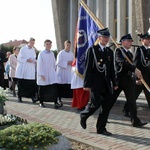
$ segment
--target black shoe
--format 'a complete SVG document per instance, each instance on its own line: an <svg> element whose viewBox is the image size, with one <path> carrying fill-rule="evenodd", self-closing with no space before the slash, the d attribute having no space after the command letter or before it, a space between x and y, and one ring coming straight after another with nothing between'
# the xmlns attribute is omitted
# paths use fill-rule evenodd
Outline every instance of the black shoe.
<svg viewBox="0 0 150 150"><path fill-rule="evenodd" d="M123 109L122 110L122 111L125 117L131 117L129 113L130 112L128 112Z"/></svg>
<svg viewBox="0 0 150 150"><path fill-rule="evenodd" d="M133 124L133 127L142 127L147 124L146 122L144 123L141 122Z"/></svg>
<svg viewBox="0 0 150 150"><path fill-rule="evenodd" d="M57 101L54 105L54 108L57 109L63 106L63 105L62 101L58 100Z"/></svg>
<svg viewBox="0 0 150 150"><path fill-rule="evenodd" d="M60 100L58 100L57 103L59 106L60 107L64 106L63 105L62 101Z"/></svg>
<svg viewBox="0 0 150 150"><path fill-rule="evenodd" d="M33 104L36 103L36 100L33 96L31 99Z"/></svg>
<svg viewBox="0 0 150 150"><path fill-rule="evenodd" d="M57 109L60 107L56 104L54 104L54 108Z"/></svg>
<svg viewBox="0 0 150 150"><path fill-rule="evenodd" d="M16 97L16 93L14 91L13 93L13 97Z"/></svg>
<svg viewBox="0 0 150 150"><path fill-rule="evenodd" d="M83 129L86 129L86 120L87 120L84 116L83 118L80 114L80 124Z"/></svg>
<svg viewBox="0 0 150 150"><path fill-rule="evenodd" d="M22 103L22 98L18 98L18 102L21 103Z"/></svg>
<svg viewBox="0 0 150 150"><path fill-rule="evenodd" d="M102 131L97 131L98 134L106 135L107 136L111 136L113 134L111 133L106 130Z"/></svg>
<svg viewBox="0 0 150 150"><path fill-rule="evenodd" d="M124 115L125 117L129 117L130 118L131 117L129 113L125 113Z"/></svg>
<svg viewBox="0 0 150 150"><path fill-rule="evenodd" d="M43 107L44 109L45 105L40 103L39 105L42 109Z"/></svg>

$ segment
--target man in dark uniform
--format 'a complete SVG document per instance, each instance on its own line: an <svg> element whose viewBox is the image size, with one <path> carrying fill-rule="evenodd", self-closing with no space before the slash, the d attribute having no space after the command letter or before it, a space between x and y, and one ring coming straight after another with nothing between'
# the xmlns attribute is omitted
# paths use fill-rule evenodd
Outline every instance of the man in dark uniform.
<svg viewBox="0 0 150 150"><path fill-rule="evenodd" d="M142 72L143 78L150 87L150 48L149 50L150 42L150 34L148 32L144 34L138 34L139 37L140 35L140 41L141 39L142 46L138 47L136 51L135 56L134 63L138 69ZM148 103L149 109L150 107L150 94L149 92L141 82L142 81L138 80L136 82L136 89L135 96L136 100L137 100L139 96L142 91L143 90ZM127 104L125 104L124 109L125 114L128 114L129 112L127 106Z"/></svg>
<svg viewBox="0 0 150 150"><path fill-rule="evenodd" d="M142 75L140 70L138 69L132 64L127 61L126 56L128 57L131 62L132 62L133 56L131 52L128 50L131 48L133 40L130 34L126 34L128 35L123 36L120 41L122 45L122 46L119 50L119 48L116 49L115 54L115 65L117 73L118 87L118 89L114 91L113 97L113 101L111 107L112 108L118 97L122 90L123 91L124 91L126 99L127 99L127 106L128 106L131 117L131 122L133 127L141 127L147 124L148 123L142 123L138 117L137 116L137 112L135 96L135 79L133 75L134 72L135 74L139 79L142 78Z"/></svg>
<svg viewBox="0 0 150 150"><path fill-rule="evenodd" d="M0 52L0 86L3 87L4 87L4 71L5 73L4 66L4 62L6 62L6 59L4 53L1 52L1 49Z"/></svg>
<svg viewBox="0 0 150 150"><path fill-rule="evenodd" d="M86 106L85 110L81 112L80 117L81 118L80 123L82 127L82 128L86 129L86 121L96 110L100 108L100 106L102 107L102 111L100 112L98 117L96 126L98 134L102 134L108 136L112 134L105 129L107 121L107 120L109 113L109 109L112 99L112 97L111 80L115 89L117 88L116 84L114 68L113 56L113 52L110 48L106 46L109 41L110 34L108 29L107 28L97 31L99 38L100 43L95 46L90 47L87 51L86 58L85 66L84 81L84 89L90 91L91 93L91 102L90 104Z"/></svg>

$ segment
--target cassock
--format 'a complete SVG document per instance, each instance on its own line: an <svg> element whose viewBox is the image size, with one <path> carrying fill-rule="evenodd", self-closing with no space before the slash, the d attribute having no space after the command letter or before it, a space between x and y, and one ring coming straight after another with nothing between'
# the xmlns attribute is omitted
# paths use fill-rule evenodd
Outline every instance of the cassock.
<svg viewBox="0 0 150 150"><path fill-rule="evenodd" d="M50 51L44 50L39 53L37 63L37 83L39 86L39 96L42 101L48 102L52 102L56 101L57 97L57 85L58 81L56 71L56 67L54 53ZM44 76L45 78L45 80L42 80L41 76Z"/></svg>
<svg viewBox="0 0 150 150"><path fill-rule="evenodd" d="M89 100L90 95L89 91L85 91L83 88L83 78L82 78L77 74L76 69L77 65L76 67L76 58L72 65L72 74L71 85L71 89L73 89L73 96L72 107L76 107L77 109L82 110L87 104Z"/></svg>
<svg viewBox="0 0 150 150"><path fill-rule="evenodd" d="M18 97L26 97L31 98L35 97L35 95L37 91L37 86L35 78L36 66L36 56L35 49L33 48L29 48L27 45L21 48L17 58L17 65L16 70L15 77L18 78ZM27 59L33 59L33 62L31 63L27 62Z"/></svg>
<svg viewBox="0 0 150 150"><path fill-rule="evenodd" d="M73 61L74 59L74 55L71 51L67 52L64 48L64 50L61 50L57 56L57 64L56 62L57 67L57 71L58 83L59 83L58 88L58 94L61 99L61 97L68 98L72 98L73 96L73 94L71 88L71 65L68 65L69 60L70 61Z"/></svg>

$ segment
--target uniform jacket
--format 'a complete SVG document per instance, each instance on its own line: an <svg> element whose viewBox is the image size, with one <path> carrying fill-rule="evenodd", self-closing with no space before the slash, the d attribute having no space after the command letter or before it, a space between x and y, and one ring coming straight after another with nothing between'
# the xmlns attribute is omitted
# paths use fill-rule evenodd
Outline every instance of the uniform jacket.
<svg viewBox="0 0 150 150"><path fill-rule="evenodd" d="M84 81L84 87L91 88L99 88L97 89L101 92L106 92L107 89L111 90L111 82L112 80L113 86L116 86L116 82L114 69L113 52L108 46L104 52L102 52L100 47L99 44L88 49L87 51L85 64ZM101 67L103 67L104 64L106 64L106 73L105 71L103 72L98 71L97 67L98 66ZM95 63L93 51L92 49L94 49L94 52L96 57L96 61ZM97 63L97 66L96 65Z"/></svg>
<svg viewBox="0 0 150 150"><path fill-rule="evenodd" d="M134 63L136 66L142 73L144 79L148 84L149 86L150 84L150 64L147 63L150 63L150 62L147 61L150 61L150 49L147 49L143 46L140 47L138 47L136 51L135 56ZM146 63L147 65L146 67L144 63L143 65L143 58ZM144 56L142 59L141 51L143 52Z"/></svg>
<svg viewBox="0 0 150 150"><path fill-rule="evenodd" d="M132 63L133 61L133 56L131 52L129 50L127 51L122 47L119 49L120 48L116 49L115 54L115 67L117 71L117 79L119 83L117 83L126 86L124 85L128 84L129 78L131 79L132 78L132 74L135 70L136 67L134 67L136 66L132 64L127 61L122 52L123 51L130 60Z"/></svg>

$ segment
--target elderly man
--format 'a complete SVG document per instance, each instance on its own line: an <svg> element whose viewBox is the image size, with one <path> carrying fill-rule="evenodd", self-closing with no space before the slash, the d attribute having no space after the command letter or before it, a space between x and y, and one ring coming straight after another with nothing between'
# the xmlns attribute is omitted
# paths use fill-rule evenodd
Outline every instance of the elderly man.
<svg viewBox="0 0 150 150"><path fill-rule="evenodd" d="M22 97L24 97L31 98L33 103L35 103L35 95L37 91L37 87L35 77L36 60L36 56L35 49L33 48L35 43L35 39L34 38L30 38L28 45L25 46L21 48L17 58L16 76L17 79L18 77L18 102L22 102Z"/></svg>

